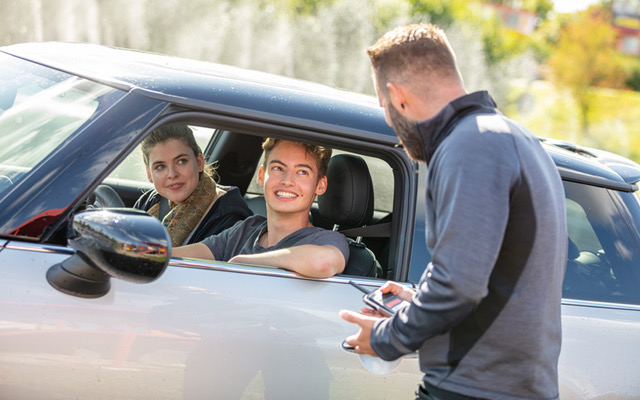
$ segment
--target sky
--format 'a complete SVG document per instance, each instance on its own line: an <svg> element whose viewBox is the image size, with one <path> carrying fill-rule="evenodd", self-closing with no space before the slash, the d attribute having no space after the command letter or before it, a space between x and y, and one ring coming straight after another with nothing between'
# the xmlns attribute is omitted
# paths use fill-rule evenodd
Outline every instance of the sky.
<svg viewBox="0 0 640 400"><path fill-rule="evenodd" d="M559 13L573 12L585 9L590 5L598 2L601 0L554 0L554 10Z"/></svg>

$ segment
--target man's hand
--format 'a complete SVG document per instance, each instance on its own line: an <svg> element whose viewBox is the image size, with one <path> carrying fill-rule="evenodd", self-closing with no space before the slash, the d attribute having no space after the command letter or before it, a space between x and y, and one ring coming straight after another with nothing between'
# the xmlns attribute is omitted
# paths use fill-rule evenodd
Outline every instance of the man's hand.
<svg viewBox="0 0 640 400"><path fill-rule="evenodd" d="M359 325L361 329L358 333L347 338L346 342L353 347L357 353L377 356L370 344L371 332L375 323L382 318L361 314L356 312L345 310L340 311L340 316L347 321Z"/></svg>

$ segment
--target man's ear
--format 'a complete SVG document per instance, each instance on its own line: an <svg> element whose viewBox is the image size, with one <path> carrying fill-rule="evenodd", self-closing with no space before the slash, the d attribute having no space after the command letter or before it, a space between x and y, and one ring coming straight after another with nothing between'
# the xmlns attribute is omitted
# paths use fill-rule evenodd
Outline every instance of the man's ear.
<svg viewBox="0 0 640 400"><path fill-rule="evenodd" d="M319 179L319 180L317 184L316 191L316 195L321 195L325 193L327 188L327 179L326 175Z"/></svg>
<svg viewBox="0 0 640 400"><path fill-rule="evenodd" d="M406 90L404 86L398 83L394 82L387 82L386 86L389 92L389 99L392 105L400 112L405 108L405 104L407 101L407 95Z"/></svg>
<svg viewBox="0 0 640 400"><path fill-rule="evenodd" d="M259 186L264 187L264 169L262 164L259 168L258 174L257 177L257 182Z"/></svg>

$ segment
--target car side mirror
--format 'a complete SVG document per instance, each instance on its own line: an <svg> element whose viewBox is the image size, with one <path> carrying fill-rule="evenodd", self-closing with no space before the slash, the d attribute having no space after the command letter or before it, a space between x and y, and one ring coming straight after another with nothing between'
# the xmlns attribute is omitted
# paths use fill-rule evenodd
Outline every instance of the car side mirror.
<svg viewBox="0 0 640 400"><path fill-rule="evenodd" d="M63 293L85 298L96 298L107 294L110 288L110 277L136 283L148 283L160 277L168 264L171 251L171 240L167 229L154 217L142 211L131 209L96 209L82 212L75 215L71 224L73 235L69 240L69 245L76 250L75 254L61 263L52 266L47 272L47 279L52 286Z"/></svg>

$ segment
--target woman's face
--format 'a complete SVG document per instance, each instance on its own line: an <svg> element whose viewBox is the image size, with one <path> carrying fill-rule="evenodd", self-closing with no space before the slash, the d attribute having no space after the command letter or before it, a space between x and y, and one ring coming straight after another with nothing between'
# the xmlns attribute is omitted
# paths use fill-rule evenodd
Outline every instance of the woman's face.
<svg viewBox="0 0 640 400"><path fill-rule="evenodd" d="M204 162L202 154L195 156L193 150L182 141L178 139L170 139L166 141L159 143L152 147L148 153L148 157L147 174L149 179L154 185L160 195L175 203L179 204L189 197L198 185L199 177L199 173L203 171L204 166Z"/></svg>

